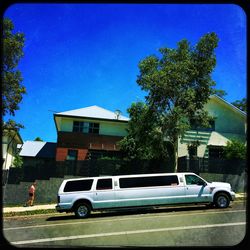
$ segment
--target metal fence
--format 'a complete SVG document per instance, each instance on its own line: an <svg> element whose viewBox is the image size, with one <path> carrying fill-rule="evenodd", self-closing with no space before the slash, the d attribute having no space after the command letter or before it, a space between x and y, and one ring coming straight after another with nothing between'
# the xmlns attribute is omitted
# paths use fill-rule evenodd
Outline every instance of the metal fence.
<svg viewBox="0 0 250 250"><path fill-rule="evenodd" d="M239 175L248 169L247 168L246 160L236 159L227 159L205 158L199 158L189 159L186 157L182 157L178 159L178 171L181 172L187 171L194 172L198 174L202 172L204 173L208 173L229 174L235 174Z"/></svg>
<svg viewBox="0 0 250 250"><path fill-rule="evenodd" d="M38 179L48 179L52 177L63 177L66 175L89 177L97 176L114 175L139 174L156 173L173 172L173 163L171 166L170 162L157 161L153 160L149 161L135 160L131 161L117 160L110 160L99 159L95 160L75 161L68 161L49 163L51 164L30 165L26 165L21 168L10 168L9 172L8 181L9 184L15 184L21 181L26 181L31 182Z"/></svg>
<svg viewBox="0 0 250 250"><path fill-rule="evenodd" d="M52 177L64 177L65 175L89 177L101 176L134 174L163 173L174 172L174 165L169 161L160 161L152 160L148 161L136 160L129 161L119 160L112 160L96 159L98 160L72 161L57 162L53 161L42 164L32 165L26 165L21 168L10 168L10 170L4 174L3 185L7 182L10 184L16 184L22 181L33 182L31 181L42 179L48 179ZM202 158L188 159L185 157L178 158L178 172L183 172L206 173L233 174L237 174L239 175L246 170L246 160L240 160L210 159Z"/></svg>

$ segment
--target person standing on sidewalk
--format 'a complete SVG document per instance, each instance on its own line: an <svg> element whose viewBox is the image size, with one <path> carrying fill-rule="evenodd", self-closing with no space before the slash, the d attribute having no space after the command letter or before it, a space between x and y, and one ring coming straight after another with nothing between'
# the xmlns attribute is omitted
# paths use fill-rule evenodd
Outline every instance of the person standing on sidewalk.
<svg viewBox="0 0 250 250"><path fill-rule="evenodd" d="M27 203L26 202L26 206L33 206L34 201L35 197L36 184L38 183L34 182L30 187L28 192L29 194L29 199Z"/></svg>

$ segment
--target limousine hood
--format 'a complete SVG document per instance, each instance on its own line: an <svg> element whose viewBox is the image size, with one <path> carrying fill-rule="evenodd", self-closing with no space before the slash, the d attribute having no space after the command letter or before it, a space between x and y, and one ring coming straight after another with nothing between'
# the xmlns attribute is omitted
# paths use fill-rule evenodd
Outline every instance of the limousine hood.
<svg viewBox="0 0 250 250"><path fill-rule="evenodd" d="M231 187L230 183L220 182L213 182L212 181L211 186L216 187L221 187L219 188L225 187L223 188L231 189Z"/></svg>

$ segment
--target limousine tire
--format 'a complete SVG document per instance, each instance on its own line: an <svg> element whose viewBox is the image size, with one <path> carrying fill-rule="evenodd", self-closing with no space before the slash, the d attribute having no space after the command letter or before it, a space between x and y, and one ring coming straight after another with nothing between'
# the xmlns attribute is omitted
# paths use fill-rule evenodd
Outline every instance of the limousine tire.
<svg viewBox="0 0 250 250"><path fill-rule="evenodd" d="M88 203L84 202L79 202L81 203L77 203L75 206L74 211L76 217L79 218L84 218L88 217L91 211L90 205Z"/></svg>
<svg viewBox="0 0 250 250"><path fill-rule="evenodd" d="M225 193L220 193L216 194L216 195L214 199L214 203L217 208L227 208L229 206L230 200L227 194Z"/></svg>

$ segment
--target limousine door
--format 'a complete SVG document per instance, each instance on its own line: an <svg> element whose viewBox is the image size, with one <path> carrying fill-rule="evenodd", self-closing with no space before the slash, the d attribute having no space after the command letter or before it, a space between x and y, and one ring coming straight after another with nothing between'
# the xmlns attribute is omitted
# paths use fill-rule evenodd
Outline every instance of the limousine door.
<svg viewBox="0 0 250 250"><path fill-rule="evenodd" d="M106 178L104 179L98 179L96 185L96 189L94 192L93 198L94 202L94 208L104 208L113 207L115 202L115 195L114 188L112 180L112 178Z"/></svg>
<svg viewBox="0 0 250 250"><path fill-rule="evenodd" d="M205 202L210 201L211 194L210 189L207 185L207 183L197 176L192 174L185 174L186 188L185 186L186 200L188 202Z"/></svg>

